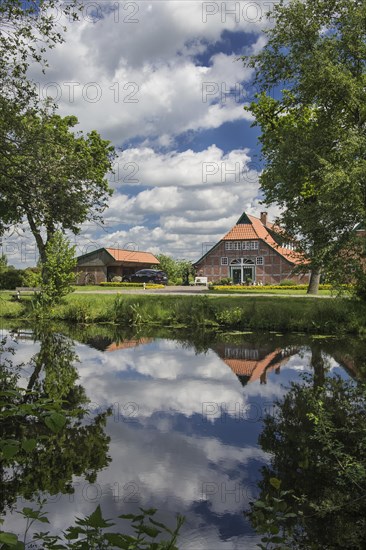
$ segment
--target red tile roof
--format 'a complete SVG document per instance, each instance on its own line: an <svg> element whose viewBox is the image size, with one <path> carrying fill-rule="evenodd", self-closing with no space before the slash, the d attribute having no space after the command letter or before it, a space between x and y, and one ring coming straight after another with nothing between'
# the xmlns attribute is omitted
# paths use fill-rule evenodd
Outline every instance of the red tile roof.
<svg viewBox="0 0 366 550"><path fill-rule="evenodd" d="M117 261L129 262L134 263L138 263L159 265L160 263L158 259L151 253L147 252L142 252L130 250L126 250L111 248L106 248L106 251Z"/></svg>
<svg viewBox="0 0 366 550"><path fill-rule="evenodd" d="M237 376L246 376L249 378L248 383L253 382L258 379L261 379L261 384L266 382L265 372L277 369L288 362L289 357L281 357L281 349L275 349L272 353L268 354L264 359L256 361L254 360L232 359L223 359L224 361Z"/></svg>
<svg viewBox="0 0 366 550"><path fill-rule="evenodd" d="M119 342L119 343L115 342L111 343L106 349L105 351L108 352L112 352L114 351L128 349L137 347L141 345L145 345L153 341L153 339L151 338L142 338L138 340L131 340Z"/></svg>
<svg viewBox="0 0 366 550"><path fill-rule="evenodd" d="M266 226L264 226L260 219L250 215L246 215L250 222L251 223L242 224L240 223L235 225L223 238L223 240L232 240L261 239L283 256L288 261L295 264L300 264L304 262L303 257L298 253L292 250L287 249L278 245L268 231L268 229L275 230L275 224L268 222Z"/></svg>

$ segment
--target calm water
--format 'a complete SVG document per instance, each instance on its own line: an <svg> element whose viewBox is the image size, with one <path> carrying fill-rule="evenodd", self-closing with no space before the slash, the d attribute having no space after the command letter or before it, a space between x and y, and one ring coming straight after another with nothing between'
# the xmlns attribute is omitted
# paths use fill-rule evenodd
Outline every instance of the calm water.
<svg viewBox="0 0 366 550"><path fill-rule="evenodd" d="M159 509L158 519L172 526L177 512L187 516L179 541L181 549L254 549L259 539L242 513L258 493L256 484L260 477L260 469L269 459L257 443L264 414L276 414L275 401L283 396L291 381L298 381L304 372L316 373L321 378L325 372L337 373L346 378L357 372L357 353L352 342L339 342L332 339L310 339L300 336L290 338L275 334L256 335L248 334L196 335L192 337L168 334L113 334L103 327L93 327L75 332L66 327L50 333L48 329L8 327L1 331L14 349L13 364L21 363L19 384L51 395L63 395L76 403L88 400L89 415L81 419L81 427L74 427L57 451L49 450L32 471L16 473L17 482L10 482L14 473L6 478L6 504L16 507L7 517L6 528L18 533L22 527L15 510L34 498L39 489L52 494L47 505L48 517L53 528L59 530L73 524L75 516L89 515L99 502L106 517L113 518L123 513L136 512L139 506ZM110 408L105 428L96 427L95 417ZM85 433L80 430L90 430L92 444L87 448ZM34 470L42 467L42 460L46 461L44 478Z"/></svg>

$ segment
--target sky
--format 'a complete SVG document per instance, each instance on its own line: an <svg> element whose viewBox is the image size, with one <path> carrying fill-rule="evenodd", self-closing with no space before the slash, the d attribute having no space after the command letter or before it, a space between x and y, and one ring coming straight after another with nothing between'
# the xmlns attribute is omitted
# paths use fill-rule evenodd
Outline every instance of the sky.
<svg viewBox="0 0 366 550"><path fill-rule="evenodd" d="M37 84L40 98L52 97L57 102L59 115L73 114L79 118L78 129L87 132L94 129L113 143L117 151L114 172L108 176L114 193L104 214L104 226L86 222L73 242L77 245L77 255L102 247L115 247L169 254L176 258L196 260L234 225L244 210L258 217L261 209L258 179L261 167L257 128L252 126L252 116L243 108L253 98L252 71L244 66L240 56L257 52L266 44L263 31L269 23L264 15L275 5L272 1L210 2L191 0L94 1L85 5L78 22L67 21L66 41L46 54L49 66L44 75L36 65L29 74ZM8 239L7 252L10 263L35 264L35 248L32 236L25 232L21 249L14 239ZM55 13L61 27L65 22L61 13ZM278 211L269 208L272 218Z"/></svg>

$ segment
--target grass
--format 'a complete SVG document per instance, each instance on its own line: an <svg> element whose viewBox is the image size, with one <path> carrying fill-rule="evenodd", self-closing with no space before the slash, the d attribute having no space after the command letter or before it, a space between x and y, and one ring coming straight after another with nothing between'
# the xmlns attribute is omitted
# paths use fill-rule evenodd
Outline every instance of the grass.
<svg viewBox="0 0 366 550"><path fill-rule="evenodd" d="M344 298L325 300L307 297L259 296L246 296L234 295L230 296L210 295L189 296L128 294L71 294L59 305L46 312L43 316L51 320L78 323L116 323L127 327L152 326L178 328L195 330L199 327L214 327L240 331L253 330L275 331L284 333L299 332L318 334L347 334L366 335L366 303ZM34 319L35 315L31 297L22 299L20 303L12 300L10 292L0 292L0 316L5 318Z"/></svg>
<svg viewBox="0 0 366 550"><path fill-rule="evenodd" d="M231 294L235 295L240 294L249 294L253 295L256 294L281 295L307 295L306 289L272 289L264 287L243 287L239 290L233 289L229 286L225 289L215 290L209 290L209 295L222 294ZM79 292L91 293L96 291L99 293L112 290L123 294L126 290L129 291L143 290L139 288L117 287L106 287L94 285L86 285L84 286L74 286L73 289ZM319 290L319 296L331 296L335 294L332 291L327 289L328 290Z"/></svg>

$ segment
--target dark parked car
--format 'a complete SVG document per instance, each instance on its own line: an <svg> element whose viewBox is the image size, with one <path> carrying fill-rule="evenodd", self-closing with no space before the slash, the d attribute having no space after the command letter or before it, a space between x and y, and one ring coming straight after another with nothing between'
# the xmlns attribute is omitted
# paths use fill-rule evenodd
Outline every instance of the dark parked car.
<svg viewBox="0 0 366 550"><path fill-rule="evenodd" d="M136 272L135 274L124 277L122 281L129 282L142 282L140 283L146 282L158 284L162 284L166 285L168 282L168 278L166 273L160 270L147 269L143 269Z"/></svg>

